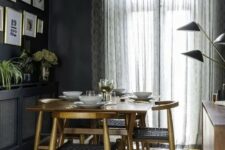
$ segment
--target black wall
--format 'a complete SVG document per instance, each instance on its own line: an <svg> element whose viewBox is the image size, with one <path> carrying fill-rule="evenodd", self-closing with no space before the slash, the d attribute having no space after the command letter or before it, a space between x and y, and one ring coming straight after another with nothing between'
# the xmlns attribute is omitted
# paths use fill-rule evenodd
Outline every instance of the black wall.
<svg viewBox="0 0 225 150"><path fill-rule="evenodd" d="M40 10L36 8L31 5L25 3L20 0L16 0L18 1L16 3L9 0L0 0L0 5L4 7L6 6L22 12L25 10L36 15L38 15L36 16L44 21L44 34L40 34L38 33L36 34L36 38L26 36L22 36L22 45L21 47L12 45L4 44L4 32L0 32L0 60L12 58L11 57L17 56L20 54L21 50L21 48L25 48L31 51L32 52L39 50L43 48L47 48L48 46L48 11L49 13L48 6L48 0L45 0L45 11Z"/></svg>
<svg viewBox="0 0 225 150"><path fill-rule="evenodd" d="M55 51L58 56L60 60L60 64L55 69L55 77L58 82L59 80L59 91L68 90L84 90L91 89L91 0L50 0L49 3L49 49Z"/></svg>

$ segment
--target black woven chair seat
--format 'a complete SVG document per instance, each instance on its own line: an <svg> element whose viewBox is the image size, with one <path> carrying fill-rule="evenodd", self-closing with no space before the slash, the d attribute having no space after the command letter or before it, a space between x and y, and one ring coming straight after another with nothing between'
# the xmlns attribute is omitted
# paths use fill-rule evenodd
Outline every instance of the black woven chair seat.
<svg viewBox="0 0 225 150"><path fill-rule="evenodd" d="M125 120L123 119L109 119L107 120L108 126L109 127L113 127L124 128L125 126Z"/></svg>
<svg viewBox="0 0 225 150"><path fill-rule="evenodd" d="M69 142L65 144L56 150L104 150L104 146L103 145L87 144L74 144L70 142ZM111 144L111 150L116 150L116 144Z"/></svg>
<svg viewBox="0 0 225 150"><path fill-rule="evenodd" d="M134 131L134 136L133 134L134 139L147 139L151 140L149 139L156 140L168 140L168 129L164 128L135 128Z"/></svg>

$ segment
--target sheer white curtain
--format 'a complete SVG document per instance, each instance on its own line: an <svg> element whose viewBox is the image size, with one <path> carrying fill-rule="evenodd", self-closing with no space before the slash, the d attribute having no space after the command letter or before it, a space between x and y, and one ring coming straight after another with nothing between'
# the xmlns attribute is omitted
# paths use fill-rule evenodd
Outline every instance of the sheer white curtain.
<svg viewBox="0 0 225 150"><path fill-rule="evenodd" d="M105 67L106 73L106 77L115 81L116 81L116 88L125 88L128 92L137 91L153 91L154 93L158 93L159 78L158 74L159 74L159 11L159 3L154 0L105 0L106 16L105 24L106 24L105 32L106 36L106 49L105 47L106 53L106 63Z"/></svg>
<svg viewBox="0 0 225 150"><path fill-rule="evenodd" d="M186 0L161 0L161 31L160 64L160 93L161 99L173 99L179 101L179 107L175 110L174 117L174 124L176 139L176 144L181 145L190 145L201 144L201 125L200 121L201 113L201 103L203 99L209 99L209 85L210 77L209 69L210 65L207 59L204 64L192 59L187 58L180 54L183 52L198 49L202 50L203 53L210 55L210 46L207 40L200 32L196 33L192 32L178 31L176 29L181 26L186 24L194 20L199 23L202 27L207 29L207 33L210 34L209 15L210 9L209 1L204 1ZM162 113L160 122L162 126L167 126Z"/></svg>
<svg viewBox="0 0 225 150"><path fill-rule="evenodd" d="M152 91L156 95L160 94L161 99L169 99L178 100L180 105L175 111L174 115L175 135L177 145L192 145L201 144L201 125L200 120L201 113L200 111L202 99L209 99L210 94L210 63L207 61L203 64L194 60L188 59L180 53L190 50L197 49L203 50L204 53L211 55L210 46L204 36L199 33L190 33L175 30L179 27L193 20L199 22L209 35L211 34L210 17L210 0L156 0L105 0L105 35L106 39L105 56L106 63L105 67L106 73L106 78L112 79L116 81L117 87L121 87L126 88L128 92L137 91ZM165 126L165 118L164 114L160 114L159 126Z"/></svg>

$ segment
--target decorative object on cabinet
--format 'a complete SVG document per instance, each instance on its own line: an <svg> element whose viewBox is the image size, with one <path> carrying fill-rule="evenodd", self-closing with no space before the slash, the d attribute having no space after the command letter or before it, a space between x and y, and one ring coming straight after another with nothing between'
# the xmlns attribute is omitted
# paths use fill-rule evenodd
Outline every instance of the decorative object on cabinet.
<svg viewBox="0 0 225 150"><path fill-rule="evenodd" d="M28 4L31 4L31 0L20 0Z"/></svg>
<svg viewBox="0 0 225 150"><path fill-rule="evenodd" d="M5 13L5 19L6 17L5 26L5 40L4 40L6 44L16 45L17 46L21 46L21 42L22 26L22 13L11 8L7 7L6 6Z"/></svg>
<svg viewBox="0 0 225 150"><path fill-rule="evenodd" d="M43 0L33 0L33 6L44 11L44 5L45 1Z"/></svg>
<svg viewBox="0 0 225 150"><path fill-rule="evenodd" d="M3 27L4 17L4 9L1 5L0 8L0 31L3 31Z"/></svg>
<svg viewBox="0 0 225 150"><path fill-rule="evenodd" d="M9 90L10 88L11 90L11 84L13 83L17 84L22 81L22 74L20 68L10 60L2 60L4 61L0 61L0 81L3 87Z"/></svg>
<svg viewBox="0 0 225 150"><path fill-rule="evenodd" d="M13 60L15 63L16 64L17 64L22 72L23 76L23 82L31 82L32 75L34 71L34 67L33 60L32 56L28 50L24 49L23 50L20 56L13 59Z"/></svg>
<svg viewBox="0 0 225 150"><path fill-rule="evenodd" d="M24 11L23 12L23 35L31 36L32 37L36 37L36 30L37 16L31 13Z"/></svg>
<svg viewBox="0 0 225 150"><path fill-rule="evenodd" d="M37 21L37 33L39 33L43 34L43 30L44 24L43 20L39 19Z"/></svg>
<svg viewBox="0 0 225 150"><path fill-rule="evenodd" d="M33 60L39 62L41 62L41 80L46 81L50 80L49 79L50 71L49 69L54 65L58 64L58 59L56 55L52 52L46 49L42 49L44 50L38 51L37 52L33 54Z"/></svg>

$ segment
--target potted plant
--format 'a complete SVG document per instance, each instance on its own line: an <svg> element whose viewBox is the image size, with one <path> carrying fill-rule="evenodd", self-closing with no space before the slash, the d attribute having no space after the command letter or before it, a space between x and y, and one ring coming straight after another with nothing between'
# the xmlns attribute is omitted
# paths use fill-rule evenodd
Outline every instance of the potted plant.
<svg viewBox="0 0 225 150"><path fill-rule="evenodd" d="M2 60L4 61L0 61L0 81L2 85L2 87L3 87L9 90L10 88L11 90L11 84L13 83L17 84L22 81L22 74L20 68L10 60Z"/></svg>
<svg viewBox="0 0 225 150"><path fill-rule="evenodd" d="M37 52L33 54L33 60L39 62L41 62L41 79L44 81L48 81L50 73L49 67L50 69L53 65L57 65L58 63L58 59L56 55L52 52L46 49L42 49L44 50L37 51Z"/></svg>
<svg viewBox="0 0 225 150"><path fill-rule="evenodd" d="M23 81L26 82L30 82L31 80L31 75L33 74L34 68L33 63L33 59L30 53L25 49L24 48L20 56L13 59L16 64L18 65L21 70L23 74Z"/></svg>

